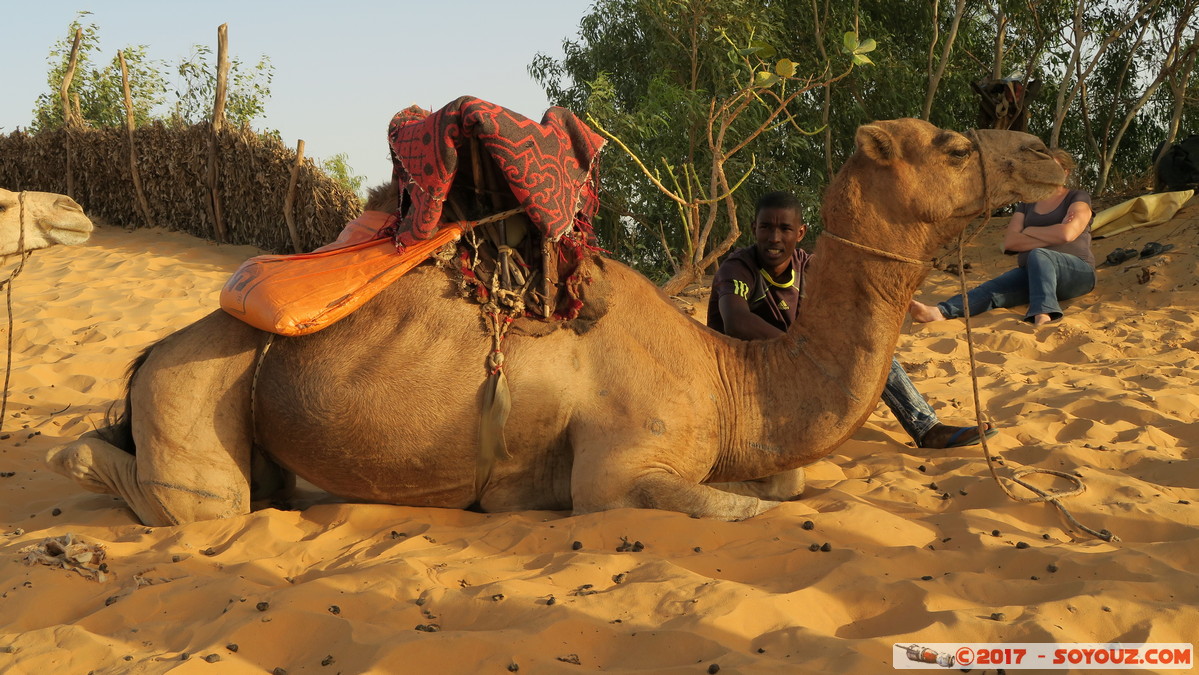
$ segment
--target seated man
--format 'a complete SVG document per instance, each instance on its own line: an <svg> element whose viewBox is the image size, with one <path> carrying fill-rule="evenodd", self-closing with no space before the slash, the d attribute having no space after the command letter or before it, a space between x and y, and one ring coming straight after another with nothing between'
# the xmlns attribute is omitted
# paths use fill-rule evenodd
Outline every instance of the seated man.
<svg viewBox="0 0 1199 675"><path fill-rule="evenodd" d="M803 294L803 275L811 255L796 246L806 233L801 204L788 192L770 192L758 200L753 228L757 244L733 251L722 263L715 276L708 308L707 324L712 328L733 337L744 339L763 339L783 334L798 313ZM939 449L977 444L981 439L977 426L958 427L942 424L894 358L883 394L883 400L918 447ZM998 432L988 426L985 432L988 437Z"/></svg>

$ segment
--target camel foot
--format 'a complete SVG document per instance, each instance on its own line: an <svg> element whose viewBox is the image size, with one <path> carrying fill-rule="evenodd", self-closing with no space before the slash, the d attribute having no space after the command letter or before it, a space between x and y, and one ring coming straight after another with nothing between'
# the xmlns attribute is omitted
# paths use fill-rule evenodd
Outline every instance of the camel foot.
<svg viewBox="0 0 1199 675"><path fill-rule="evenodd" d="M121 497L144 525L165 526L201 520L243 515L250 509L232 494L217 494L201 488L163 481L152 476L139 475L137 458L95 436L86 435L78 441L50 450L44 459L49 469L76 481L80 486L89 491Z"/></svg>
<svg viewBox="0 0 1199 675"><path fill-rule="evenodd" d="M730 493L754 497L779 503L787 501L792 501L800 498L806 485L803 467L758 479L737 482L715 483L709 483L710 486Z"/></svg>
<svg viewBox="0 0 1199 675"><path fill-rule="evenodd" d="M115 475L131 471L135 460L133 456L105 443L97 438L90 438L86 436L78 441L51 449L44 458L49 468L59 474L75 480L82 488L95 493L119 495ZM113 451L107 453L105 445Z"/></svg>

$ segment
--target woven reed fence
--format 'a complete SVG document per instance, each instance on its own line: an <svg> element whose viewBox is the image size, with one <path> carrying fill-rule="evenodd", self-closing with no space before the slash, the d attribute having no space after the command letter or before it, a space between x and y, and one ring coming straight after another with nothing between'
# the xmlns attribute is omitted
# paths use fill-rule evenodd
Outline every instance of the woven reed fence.
<svg viewBox="0 0 1199 675"><path fill-rule="evenodd" d="M70 196L80 203L88 214L114 224L139 228L148 224L141 213L130 168L128 135L125 129L66 127L36 134L19 131L0 137L0 187L14 191L27 190L68 194L67 155L70 150L72 183ZM293 246L286 222L285 203L298 153L274 138L261 136L248 129L226 127L217 132L217 182L228 243L253 245L271 252L291 253ZM210 239L217 239L208 180L211 125L204 123L183 129L172 129L158 122L133 130L141 183L150 213L150 224ZM291 208L299 242L305 252L333 241L347 222L362 212L358 197L304 159L298 167Z"/></svg>

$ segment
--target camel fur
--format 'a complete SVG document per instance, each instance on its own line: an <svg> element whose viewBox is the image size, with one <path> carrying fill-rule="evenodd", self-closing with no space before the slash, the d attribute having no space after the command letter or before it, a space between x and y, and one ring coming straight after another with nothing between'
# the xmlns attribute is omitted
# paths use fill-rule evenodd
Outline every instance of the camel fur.
<svg viewBox="0 0 1199 675"><path fill-rule="evenodd" d="M93 224L83 211L82 207L68 196L44 192L15 192L0 188L0 257L20 252L44 248L57 244L76 245L88 240L93 229Z"/></svg>
<svg viewBox="0 0 1199 675"><path fill-rule="evenodd" d="M275 337L256 370L265 335L219 310L153 345L134 366L123 424L50 451L47 464L93 491L119 495L148 526L248 514L254 486L276 485L262 457L336 495L354 501L501 511L533 509L571 510L575 514L625 507L662 509L727 520L750 518L793 496L801 468L829 454L855 432L877 405L905 312L928 268L893 257L927 260L986 208L1041 197L1063 181L1063 173L1037 138L1018 132L982 130L972 139L914 119L866 124L857 131L857 148L828 188L822 209L825 229L840 238L820 237L802 313L786 335L752 343L721 336L676 310L654 284L618 261L593 256L583 315L555 326L529 319L515 321L502 345L512 404L505 431L511 456L498 458L485 485L476 489L480 417L491 339L477 305L460 297L450 273L434 266L418 267L349 317L320 332L296 338ZM719 490L716 486L766 478L753 490Z"/></svg>

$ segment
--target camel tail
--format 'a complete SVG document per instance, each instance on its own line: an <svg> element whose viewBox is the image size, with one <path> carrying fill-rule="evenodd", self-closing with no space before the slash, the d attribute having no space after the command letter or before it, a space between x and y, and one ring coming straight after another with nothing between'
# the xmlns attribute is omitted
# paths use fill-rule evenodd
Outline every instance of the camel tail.
<svg viewBox="0 0 1199 675"><path fill-rule="evenodd" d="M132 455L137 454L132 432L132 415L131 392L133 380L137 373L144 364L152 350L158 345L157 341L142 351L129 366L126 381L124 404L118 411L116 401L109 408L105 417L106 427L96 430L99 437L112 445L125 451Z"/></svg>

